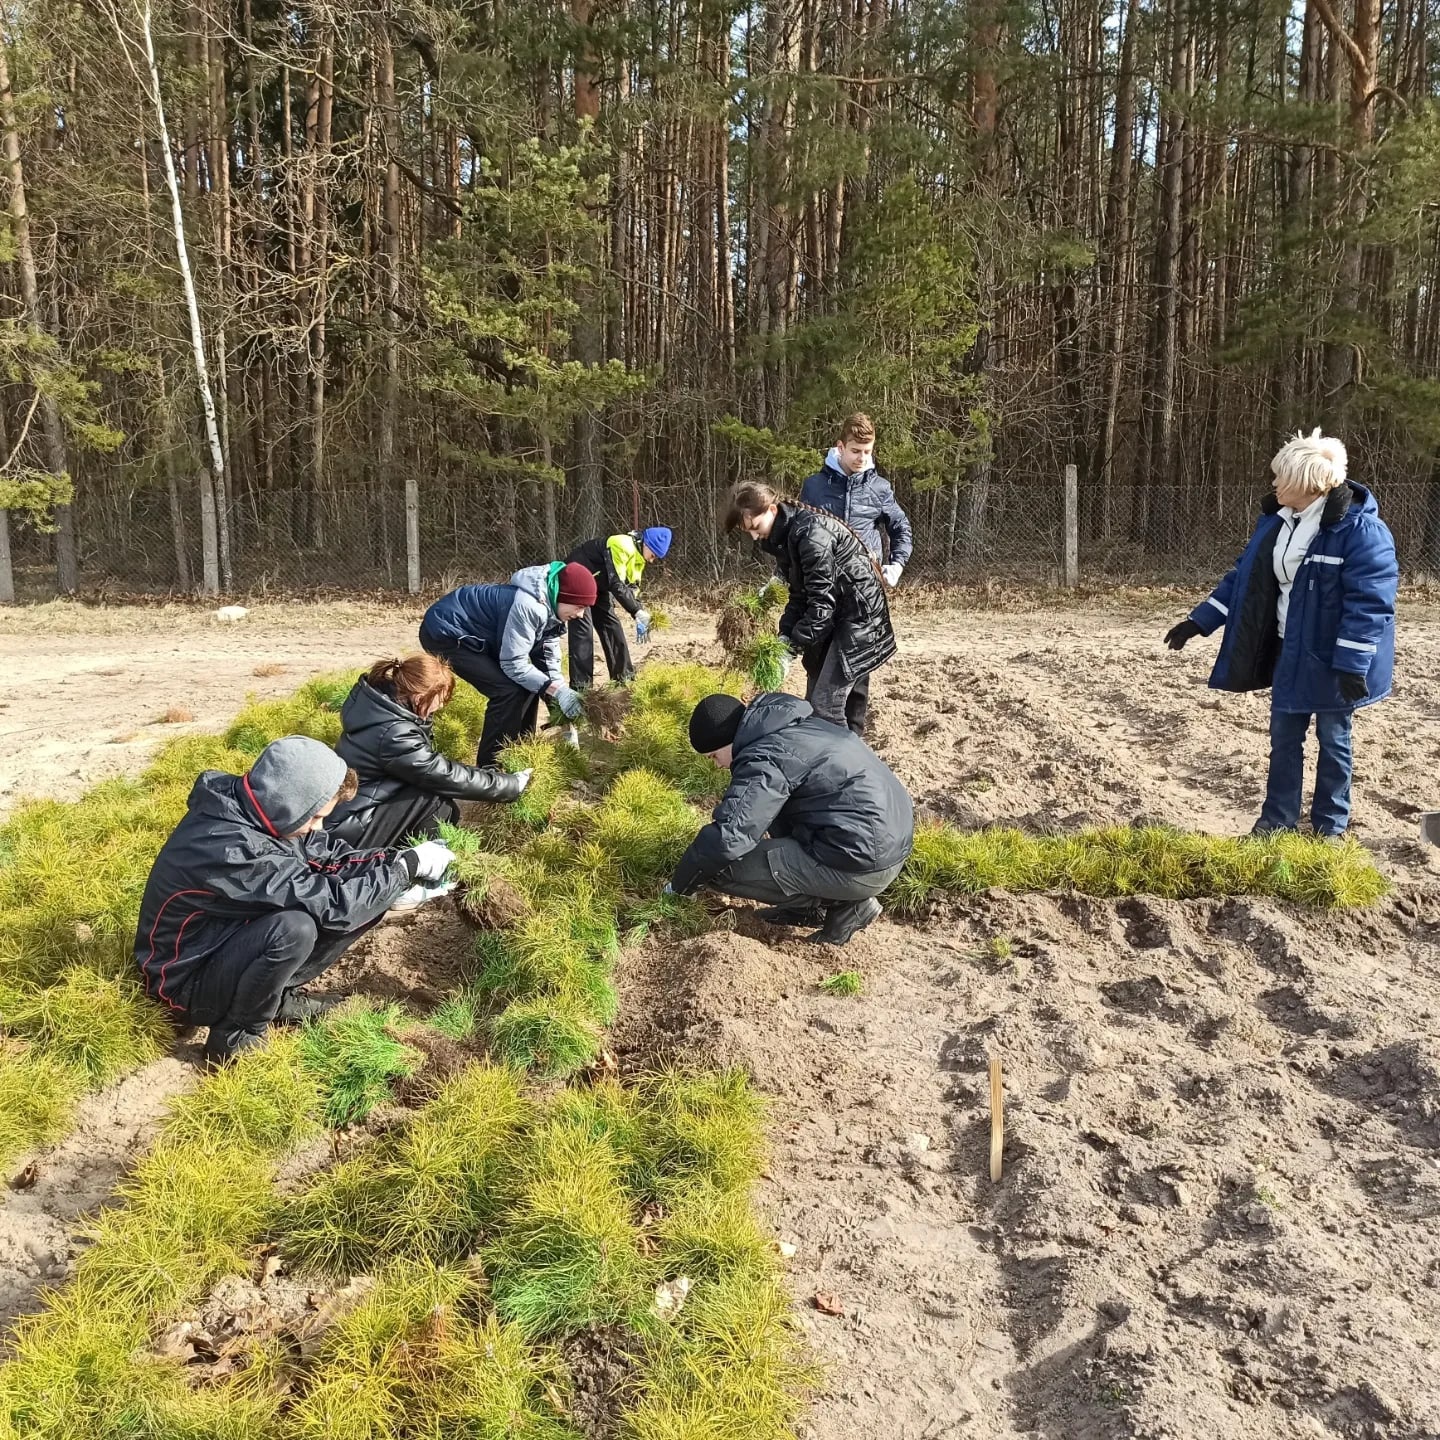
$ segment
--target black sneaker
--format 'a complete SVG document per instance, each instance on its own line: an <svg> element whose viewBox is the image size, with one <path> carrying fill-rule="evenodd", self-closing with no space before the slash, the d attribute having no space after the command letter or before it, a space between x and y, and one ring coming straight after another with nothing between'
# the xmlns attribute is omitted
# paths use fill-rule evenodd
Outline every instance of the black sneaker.
<svg viewBox="0 0 1440 1440"><path fill-rule="evenodd" d="M825 915L825 907L823 902L807 899L800 899L779 905L761 908L755 912L757 918L769 924L780 926L791 926L814 925L822 922Z"/></svg>
<svg viewBox="0 0 1440 1440"><path fill-rule="evenodd" d="M871 898L860 901L830 906L826 913L824 926L805 938L812 943L844 946L858 933L872 923L882 912L882 906L878 900Z"/></svg>
<svg viewBox="0 0 1440 1440"><path fill-rule="evenodd" d="M312 995L299 988L292 988L285 991L274 1019L275 1024L298 1024L322 1017L337 1006L343 997L336 995Z"/></svg>
<svg viewBox="0 0 1440 1440"><path fill-rule="evenodd" d="M245 1030L221 1032L212 1027L204 1048L202 1058L205 1069L220 1068L230 1063L241 1054L264 1043L265 1034Z"/></svg>

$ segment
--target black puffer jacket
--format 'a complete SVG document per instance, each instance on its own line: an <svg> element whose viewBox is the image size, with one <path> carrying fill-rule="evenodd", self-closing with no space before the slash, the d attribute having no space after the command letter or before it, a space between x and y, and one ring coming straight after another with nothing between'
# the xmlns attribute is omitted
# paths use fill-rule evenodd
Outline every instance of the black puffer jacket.
<svg viewBox="0 0 1440 1440"><path fill-rule="evenodd" d="M789 588L789 601L779 623L780 634L799 652L816 652L832 640L839 646L842 674L849 681L869 673L895 655L897 647L882 583L871 556L854 533L835 516L782 501L770 535L761 547L775 558L778 572Z"/></svg>
<svg viewBox="0 0 1440 1440"><path fill-rule="evenodd" d="M848 873L869 874L903 863L912 849L914 830L912 798L893 772L859 737L815 716L808 701L776 692L760 696L746 710L733 743L731 781L723 799L677 865L671 884L678 893L689 894L754 848L768 832L774 838L792 838L817 861Z"/></svg>
<svg viewBox="0 0 1440 1440"><path fill-rule="evenodd" d="M455 761L435 750L432 721L422 719L387 691L374 687L363 677L356 682L341 709L342 734L335 750L357 774L361 783L355 799L337 808L326 822L326 830L348 833L357 817L411 789L457 800L511 802L522 794L519 777Z"/></svg>
<svg viewBox="0 0 1440 1440"><path fill-rule="evenodd" d="M195 975L223 948L239 924L278 910L306 912L322 929L349 932L378 917L413 882L417 863L412 850L358 851L325 831L289 838L277 834L265 807L267 798L250 787L250 777L208 770L199 776L188 799L188 811L162 847L154 863L141 901L135 952L147 993L183 1013Z"/></svg>

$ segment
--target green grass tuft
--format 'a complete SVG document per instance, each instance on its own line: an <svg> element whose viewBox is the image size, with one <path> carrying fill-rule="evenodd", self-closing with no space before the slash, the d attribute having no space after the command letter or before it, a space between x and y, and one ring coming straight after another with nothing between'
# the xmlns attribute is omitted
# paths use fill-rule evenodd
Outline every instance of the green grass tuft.
<svg viewBox="0 0 1440 1440"><path fill-rule="evenodd" d="M324 1119L329 1126L352 1124L364 1118L377 1105L390 1098L394 1081L415 1074L422 1056L399 1040L393 1031L404 1021L398 1004L375 1008L363 1000L353 999L315 1024L304 1026L300 1043L304 1066L316 1077L325 1098Z"/></svg>
<svg viewBox="0 0 1440 1440"><path fill-rule="evenodd" d="M820 989L828 995L838 997L854 997L862 993L864 988L863 976L858 971L843 971L827 977L820 982Z"/></svg>

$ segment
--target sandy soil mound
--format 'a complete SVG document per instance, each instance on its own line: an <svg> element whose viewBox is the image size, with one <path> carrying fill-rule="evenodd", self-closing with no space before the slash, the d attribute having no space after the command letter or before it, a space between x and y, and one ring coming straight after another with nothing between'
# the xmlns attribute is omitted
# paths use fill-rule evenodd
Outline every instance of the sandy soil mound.
<svg viewBox="0 0 1440 1440"><path fill-rule="evenodd" d="M881 922L843 953L868 981L860 999L830 999L817 984L841 959L738 914L739 931L652 949L627 963L620 1046L630 1061L678 1050L746 1065L773 1098L776 1142L763 1197L781 1234L795 1243L794 1288L832 1378L811 1416L807 1435L1114 1437L1432 1436L1440 1432L1436 1223L1440 1216L1439 892L1427 890L1363 916L1315 916L1267 904L986 896L919 931ZM1003 1057L1008 1098L1005 1173L998 1186L988 1180L988 1058ZM824 1317L811 1303L819 1291L838 1296L846 1314Z"/></svg>

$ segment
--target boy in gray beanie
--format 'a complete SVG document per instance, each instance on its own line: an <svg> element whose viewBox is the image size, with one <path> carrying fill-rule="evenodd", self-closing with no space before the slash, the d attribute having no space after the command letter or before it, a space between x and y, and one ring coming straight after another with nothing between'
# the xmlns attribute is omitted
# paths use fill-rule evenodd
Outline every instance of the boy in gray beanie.
<svg viewBox="0 0 1440 1440"><path fill-rule="evenodd" d="M416 882L439 882L454 855L438 841L403 850L358 851L322 830L323 822L338 802L355 793L355 775L329 746L308 737L289 736L269 744L246 775L207 770L196 779L185 815L157 855L142 900L135 953L146 990L184 1024L209 1025L205 1060L220 1064L261 1041L272 1021L300 1021L324 1012L329 1003L304 994L300 987L326 970Z"/></svg>

